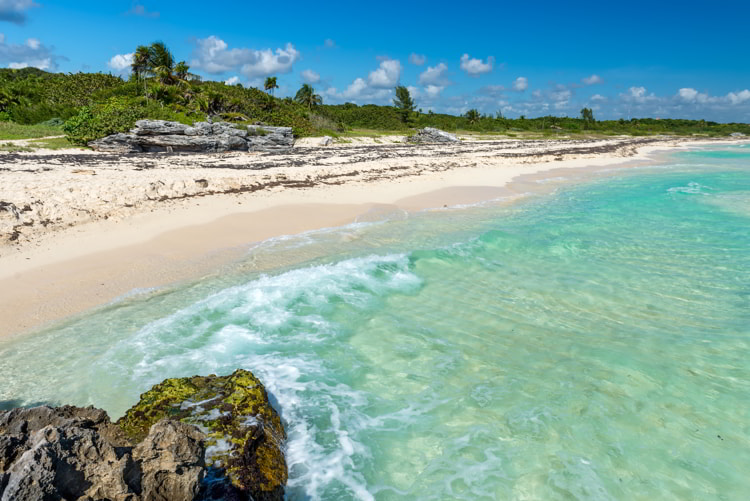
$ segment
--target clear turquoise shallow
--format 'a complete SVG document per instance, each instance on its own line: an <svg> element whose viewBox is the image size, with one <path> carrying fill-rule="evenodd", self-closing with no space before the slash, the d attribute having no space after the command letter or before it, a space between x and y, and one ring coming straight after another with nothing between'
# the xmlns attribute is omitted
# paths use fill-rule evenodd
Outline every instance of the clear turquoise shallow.
<svg viewBox="0 0 750 501"><path fill-rule="evenodd" d="M456 499L665 500L746 499L750 488L750 255L750 147L729 147L716 151L684 151L653 167L633 169L508 206L489 205L416 214L374 214L369 222L267 242L249 249L247 259L212 277L177 288L139 293L35 335L0 344L0 401L6 406L46 402L101 406L116 417L138 400L138 395L163 378L251 369L265 382L289 430L290 499ZM260 273L269 261L286 265Z"/></svg>

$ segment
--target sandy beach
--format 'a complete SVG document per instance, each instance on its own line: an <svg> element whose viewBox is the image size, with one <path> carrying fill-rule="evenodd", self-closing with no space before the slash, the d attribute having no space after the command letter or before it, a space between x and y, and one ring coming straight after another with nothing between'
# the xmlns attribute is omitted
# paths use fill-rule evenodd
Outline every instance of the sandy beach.
<svg viewBox="0 0 750 501"><path fill-rule="evenodd" d="M0 154L0 241L0 337L22 333L108 302L134 289L155 287L201 276L243 255L251 244L277 236L351 223L374 209L409 211L471 203L524 193L535 188L524 181L537 176L555 177L553 171L609 167L644 159L653 151L681 147L691 141L671 138L616 138L601 140L547 141L465 141L456 145L407 146L394 137L317 148L313 140L301 140L289 154L234 153L207 155L150 154L118 155L79 150L66 150Z"/></svg>

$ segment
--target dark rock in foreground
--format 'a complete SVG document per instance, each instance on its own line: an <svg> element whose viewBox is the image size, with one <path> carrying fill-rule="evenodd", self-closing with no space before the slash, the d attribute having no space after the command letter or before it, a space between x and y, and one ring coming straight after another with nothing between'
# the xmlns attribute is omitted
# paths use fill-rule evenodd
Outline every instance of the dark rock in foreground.
<svg viewBox="0 0 750 501"><path fill-rule="evenodd" d="M265 390L260 381L250 372L238 369L231 376L221 377L216 376L167 379L142 395L139 403L128 411L117 423L133 441L140 440L155 422L167 418L198 426L207 434L206 462L218 476L218 481L225 475L228 482L209 482L207 497L214 499L242 499L242 492L250 493L255 501L282 500L288 473L282 448L286 437L280 418L270 404Z"/></svg>
<svg viewBox="0 0 750 501"><path fill-rule="evenodd" d="M456 143L461 142L455 134L448 133L438 129L430 127L426 127L418 131L415 135L408 138L408 142L420 144L443 143Z"/></svg>
<svg viewBox="0 0 750 501"><path fill-rule="evenodd" d="M293 128L250 125L241 125L222 122L213 123L205 122L196 123L192 127L181 123L158 120L139 120L129 133L118 133L90 142L89 146L98 151L121 153L162 152L201 152L205 153L235 151L288 151L294 146Z"/></svg>
<svg viewBox="0 0 750 501"><path fill-rule="evenodd" d="M205 473L203 435L197 428L176 421L166 420L156 423L137 446L131 447L121 430L110 422L106 412L98 409L66 406L61 408L41 407L0 412L0 497L1 501L20 500L75 500L108 499L115 501L164 500L194 500L199 493L200 485Z"/></svg>
<svg viewBox="0 0 750 501"><path fill-rule="evenodd" d="M45 406L0 412L0 501L41 499L87 501L97 499L117 501L248 500L282 500L287 479L287 468L283 453L283 444L286 438L279 416L270 405L266 392L259 380L247 371L239 370L228 377L215 376L168 379L143 394L139 403L113 425L104 410L66 406L55 408Z"/></svg>

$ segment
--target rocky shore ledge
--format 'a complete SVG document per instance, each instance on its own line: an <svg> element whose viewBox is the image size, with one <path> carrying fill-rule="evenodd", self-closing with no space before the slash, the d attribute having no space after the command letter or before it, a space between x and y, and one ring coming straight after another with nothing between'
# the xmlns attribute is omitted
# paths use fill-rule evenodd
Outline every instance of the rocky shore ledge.
<svg viewBox="0 0 750 501"><path fill-rule="evenodd" d="M181 123L159 120L139 120L129 133L118 133L90 142L89 146L96 151L122 153L165 152L179 152L210 153L234 151L259 151L263 152L276 151L288 151L294 146L294 137L291 127L275 127L263 125L242 125L223 122L197 122L192 127Z"/></svg>
<svg viewBox="0 0 750 501"><path fill-rule="evenodd" d="M262 501L283 500L288 469L282 452L286 436L279 417L270 404L264 387L249 371L238 370L229 376L200 376L166 380L142 395L140 401L114 424L102 409L69 406L21 408L0 412L0 501L21 500L72 500L85 501L103 499L115 501L249 500Z"/></svg>

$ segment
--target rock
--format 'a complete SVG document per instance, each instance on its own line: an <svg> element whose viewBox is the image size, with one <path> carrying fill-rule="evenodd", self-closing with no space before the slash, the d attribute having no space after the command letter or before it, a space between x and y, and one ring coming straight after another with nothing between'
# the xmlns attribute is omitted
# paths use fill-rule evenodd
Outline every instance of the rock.
<svg viewBox="0 0 750 501"><path fill-rule="evenodd" d="M169 501L179 499L193 500L199 493L205 471L203 435L196 427L172 420L162 420L153 425L145 439L132 450L132 460L140 466L141 475L140 484L143 493L150 493L146 499L157 501Z"/></svg>
<svg viewBox="0 0 750 501"><path fill-rule="evenodd" d="M265 390L259 380L246 370L237 370L231 376L219 377L215 376L168 379L142 395L139 403L130 409L117 423L132 441L140 441L153 424L166 417L197 426L206 433L206 464L211 467L214 478L210 483L208 497L215 499L242 499L250 495L255 501L282 500L288 473L282 449L286 436L279 417L270 404Z"/></svg>
<svg viewBox="0 0 750 501"><path fill-rule="evenodd" d="M332 137L328 136L324 136L321 140L319 144L321 146L328 146L332 144L334 142L333 141Z"/></svg>
<svg viewBox="0 0 750 501"><path fill-rule="evenodd" d="M197 428L178 422L163 420L153 426L142 442L133 448L120 428L111 423L106 413L100 409L65 406L57 408L43 407L0 412L0 500L76 500L109 499L113 501L192 500L198 495L204 474L204 436Z"/></svg>
<svg viewBox="0 0 750 501"><path fill-rule="evenodd" d="M415 135L408 138L409 142L421 144L438 143L456 143L460 141L455 134L448 133L438 129L430 127L426 127L418 131Z"/></svg>
<svg viewBox="0 0 750 501"><path fill-rule="evenodd" d="M137 120L135 128L131 130L132 133L139 136L146 135L182 135L190 126L180 123L161 120Z"/></svg>
<svg viewBox="0 0 750 501"><path fill-rule="evenodd" d="M133 134L117 133L88 143L89 146L95 150L104 152L119 153L138 153L143 151L142 147L138 144L138 138Z"/></svg>
<svg viewBox="0 0 750 501"><path fill-rule="evenodd" d="M163 152L205 152L250 151L288 151L293 147L294 139L291 127L279 127L248 125L240 125L223 122L200 122L190 126L178 123L159 120L139 120L129 134L119 133L90 142L89 146L98 151L118 153Z"/></svg>
<svg viewBox="0 0 750 501"><path fill-rule="evenodd" d="M734 132L730 134L729 133L730 137L745 137L745 134L740 132Z"/></svg>

